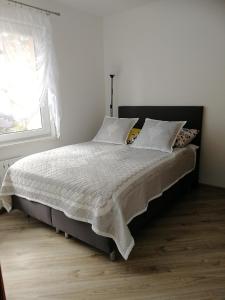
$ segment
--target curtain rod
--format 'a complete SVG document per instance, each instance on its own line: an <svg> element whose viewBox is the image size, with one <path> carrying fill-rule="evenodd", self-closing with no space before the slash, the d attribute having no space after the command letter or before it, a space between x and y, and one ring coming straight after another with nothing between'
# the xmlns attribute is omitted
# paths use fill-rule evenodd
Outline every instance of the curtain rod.
<svg viewBox="0 0 225 300"><path fill-rule="evenodd" d="M9 2L24 6L35 9L41 11L42 11L48 14L53 14L55 15L60 16L60 13L44 9L41 8L36 6L31 5L21 2L13 0L6 0Z"/></svg>

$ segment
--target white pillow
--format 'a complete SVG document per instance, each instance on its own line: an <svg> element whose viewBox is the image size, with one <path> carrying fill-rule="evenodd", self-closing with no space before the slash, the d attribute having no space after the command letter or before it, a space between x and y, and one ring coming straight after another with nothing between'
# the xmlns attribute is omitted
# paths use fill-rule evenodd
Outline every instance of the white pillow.
<svg viewBox="0 0 225 300"><path fill-rule="evenodd" d="M134 142L131 147L140 148L159 150L163 152L172 152L175 141L178 134L183 127L186 123L186 121L163 121L150 119L146 119L143 127L140 133L137 138Z"/></svg>
<svg viewBox="0 0 225 300"><path fill-rule="evenodd" d="M134 118L130 119L126 118L122 118L108 117L106 116L100 129L97 134L93 140L95 142L102 142L118 144L126 144L126 142L128 135L130 131L134 126L138 120L138 118Z"/></svg>

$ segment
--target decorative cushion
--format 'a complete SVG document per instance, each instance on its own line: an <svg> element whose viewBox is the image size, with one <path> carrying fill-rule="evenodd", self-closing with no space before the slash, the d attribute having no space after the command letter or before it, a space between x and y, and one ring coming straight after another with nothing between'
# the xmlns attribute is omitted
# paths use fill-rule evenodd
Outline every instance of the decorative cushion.
<svg viewBox="0 0 225 300"><path fill-rule="evenodd" d="M136 128L132 128L129 133L127 140L127 144L132 144L135 140L139 134L141 130L141 129Z"/></svg>
<svg viewBox="0 0 225 300"><path fill-rule="evenodd" d="M100 129L97 134L93 140L93 141L97 142L101 142L119 144L126 144L127 138L130 131L138 121L138 118L134 118L130 119L126 118L122 118L108 117L106 116Z"/></svg>
<svg viewBox="0 0 225 300"><path fill-rule="evenodd" d="M175 141L178 134L184 125L185 125L186 121L163 121L150 119L146 119L143 127L140 133L134 142L131 147L149 149L159 150L165 152L172 152Z"/></svg>
<svg viewBox="0 0 225 300"><path fill-rule="evenodd" d="M199 130L195 129L191 129L183 128L179 133L177 136L176 141L174 147L181 148L185 147L186 146L190 143L191 143L194 138L196 137L199 132Z"/></svg>

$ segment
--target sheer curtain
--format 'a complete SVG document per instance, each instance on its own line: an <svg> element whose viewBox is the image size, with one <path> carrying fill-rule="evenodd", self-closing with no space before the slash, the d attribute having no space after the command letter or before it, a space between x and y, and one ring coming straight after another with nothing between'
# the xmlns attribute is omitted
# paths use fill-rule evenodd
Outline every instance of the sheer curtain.
<svg viewBox="0 0 225 300"><path fill-rule="evenodd" d="M36 11L32 9L13 4L9 4L5 1L0 0L0 68L2 69L0 77L0 114L11 115L13 119L25 118L42 107L48 105L49 112L51 123L54 127L57 138L60 136L60 110L57 87L58 75L56 60L52 40L51 24L48 16L44 13ZM14 110L5 99L20 99L19 103L14 103ZM9 118L7 121L10 122Z"/></svg>

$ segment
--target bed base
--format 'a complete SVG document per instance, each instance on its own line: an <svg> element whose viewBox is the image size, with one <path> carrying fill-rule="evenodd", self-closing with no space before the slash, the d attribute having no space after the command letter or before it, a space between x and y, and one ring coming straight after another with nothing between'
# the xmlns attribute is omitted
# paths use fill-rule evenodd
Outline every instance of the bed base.
<svg viewBox="0 0 225 300"><path fill-rule="evenodd" d="M66 239L72 237L81 241L109 255L110 260L114 261L118 255L117 247L112 239L106 237L100 236L93 232L90 224L74 220L69 218L63 213L59 211L38 203L29 201L23 198L17 196L13 196L13 209L17 209L24 212L28 217L32 217L42 222L55 228L56 233L64 232ZM183 197L187 192L191 190L193 186L196 186L195 173L193 172L186 176L168 190L164 192L162 196L153 200L149 203L147 211L133 219L128 226L134 238L138 236L138 233L146 227L156 216L158 217L162 214L168 211L175 202Z"/></svg>

